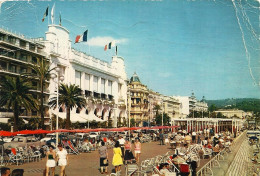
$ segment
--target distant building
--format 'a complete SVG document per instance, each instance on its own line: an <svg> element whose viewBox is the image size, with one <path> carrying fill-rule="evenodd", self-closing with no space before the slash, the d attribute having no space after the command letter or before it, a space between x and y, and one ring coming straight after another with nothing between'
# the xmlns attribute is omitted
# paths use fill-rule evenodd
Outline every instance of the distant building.
<svg viewBox="0 0 260 176"><path fill-rule="evenodd" d="M134 73L129 82L128 86L130 93L131 101L130 118L135 120L136 126L142 126L149 121L149 117L148 106L149 106L148 99L149 92L148 91L147 86L142 84L137 74L135 73Z"/></svg>
<svg viewBox="0 0 260 176"><path fill-rule="evenodd" d="M242 110L234 109L221 109L217 111L213 111L217 114L220 113L225 116L229 118L236 117L240 118L241 119L245 118L247 116L251 117L252 116L252 112L246 112Z"/></svg>
<svg viewBox="0 0 260 176"><path fill-rule="evenodd" d="M180 118L180 106L181 104L178 99L168 96L163 96L163 107L164 113L168 113L167 114L170 118L170 122L172 122L174 118Z"/></svg>
<svg viewBox="0 0 260 176"><path fill-rule="evenodd" d="M155 106L157 105L161 106L163 102L163 100L161 94L158 92L152 91L154 90L149 90L148 101L149 104L148 105L149 121L150 122L154 122L155 120L156 115L156 111Z"/></svg>
<svg viewBox="0 0 260 176"><path fill-rule="evenodd" d="M191 96L171 96L177 99L181 103L180 108L180 116L181 118L185 118L191 113L195 111L200 112L206 112L208 110L208 106L206 102L205 101L204 96L201 101L197 100L194 94L193 92Z"/></svg>

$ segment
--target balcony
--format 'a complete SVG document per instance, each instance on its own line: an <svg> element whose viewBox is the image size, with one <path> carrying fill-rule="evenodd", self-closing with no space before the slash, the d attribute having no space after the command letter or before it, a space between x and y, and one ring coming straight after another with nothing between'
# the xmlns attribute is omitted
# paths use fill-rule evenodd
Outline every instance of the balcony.
<svg viewBox="0 0 260 176"><path fill-rule="evenodd" d="M106 100L107 99L107 95L103 93L101 93L101 98L102 100Z"/></svg>
<svg viewBox="0 0 260 176"><path fill-rule="evenodd" d="M109 94L108 93L108 97L109 101L113 101L114 100L114 96Z"/></svg>
<svg viewBox="0 0 260 176"><path fill-rule="evenodd" d="M101 95L100 97L100 93L94 92L93 91L94 95L94 98L99 99L100 99Z"/></svg>
<svg viewBox="0 0 260 176"><path fill-rule="evenodd" d="M88 90L85 90L85 96L88 97L92 97L92 92Z"/></svg>

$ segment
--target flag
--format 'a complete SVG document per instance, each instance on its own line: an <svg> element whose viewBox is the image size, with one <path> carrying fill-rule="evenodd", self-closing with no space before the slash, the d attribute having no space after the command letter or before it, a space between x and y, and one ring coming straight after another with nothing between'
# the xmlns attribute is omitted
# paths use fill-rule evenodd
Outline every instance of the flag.
<svg viewBox="0 0 260 176"><path fill-rule="evenodd" d="M115 41L113 41L108 44L108 49L112 49L110 48L115 47Z"/></svg>
<svg viewBox="0 0 260 176"><path fill-rule="evenodd" d="M104 50L105 52L107 49L107 45L105 45Z"/></svg>
<svg viewBox="0 0 260 176"><path fill-rule="evenodd" d="M42 19L42 22L44 22L46 16L47 18L48 15L48 11L49 5L46 10Z"/></svg>
<svg viewBox="0 0 260 176"><path fill-rule="evenodd" d="M61 20L62 22L61 17L61 12L59 15L59 24L61 27Z"/></svg>
<svg viewBox="0 0 260 176"><path fill-rule="evenodd" d="M112 43L111 41L108 45L108 49L111 49L112 45Z"/></svg>
<svg viewBox="0 0 260 176"><path fill-rule="evenodd" d="M75 43L84 42L88 41L87 40L87 38L88 30L87 30L81 35L77 35L75 41Z"/></svg>
<svg viewBox="0 0 260 176"><path fill-rule="evenodd" d="M53 25L54 22L54 14L55 2L54 4L51 11L51 19Z"/></svg>

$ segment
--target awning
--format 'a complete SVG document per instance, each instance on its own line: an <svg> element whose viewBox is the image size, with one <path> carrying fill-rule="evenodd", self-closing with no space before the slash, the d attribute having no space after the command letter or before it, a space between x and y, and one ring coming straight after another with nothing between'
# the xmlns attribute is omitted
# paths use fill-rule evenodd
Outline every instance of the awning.
<svg viewBox="0 0 260 176"><path fill-rule="evenodd" d="M8 120L11 118L0 118L0 123L8 123ZM24 119L22 120L25 122L23 123L28 124L28 121Z"/></svg>
<svg viewBox="0 0 260 176"><path fill-rule="evenodd" d="M87 115L81 115L82 118L85 119L90 122L92 121L96 121L101 122L106 121L99 118L93 114L87 114L89 115L85 114Z"/></svg>
<svg viewBox="0 0 260 176"><path fill-rule="evenodd" d="M87 120L81 117L80 114L71 113L70 116L70 121L73 123L79 122L80 123L86 123L87 121ZM58 116L63 119L66 119L66 113L64 113L60 112L59 114L58 112ZM57 114L55 113L54 113L55 115Z"/></svg>

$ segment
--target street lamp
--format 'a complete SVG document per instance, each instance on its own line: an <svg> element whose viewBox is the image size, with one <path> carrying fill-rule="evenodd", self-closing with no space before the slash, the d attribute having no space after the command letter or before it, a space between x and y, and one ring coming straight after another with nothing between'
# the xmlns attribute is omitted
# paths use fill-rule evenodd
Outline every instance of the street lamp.
<svg viewBox="0 0 260 176"><path fill-rule="evenodd" d="M127 94L128 98L128 102L129 100L128 105L128 121L129 133L128 131L129 138L130 140L130 118L131 104L131 98L130 91L129 88Z"/></svg>
<svg viewBox="0 0 260 176"><path fill-rule="evenodd" d="M56 130L58 130L58 124L59 108L59 81L63 81L64 79L65 78L61 75L59 75L60 68L57 67L55 68L56 74L54 73L51 74L51 78L54 80L56 78L57 78L57 82L53 81L57 84L57 101L56 105L57 109L56 116ZM57 149L58 141L58 132L56 132L56 147Z"/></svg>

